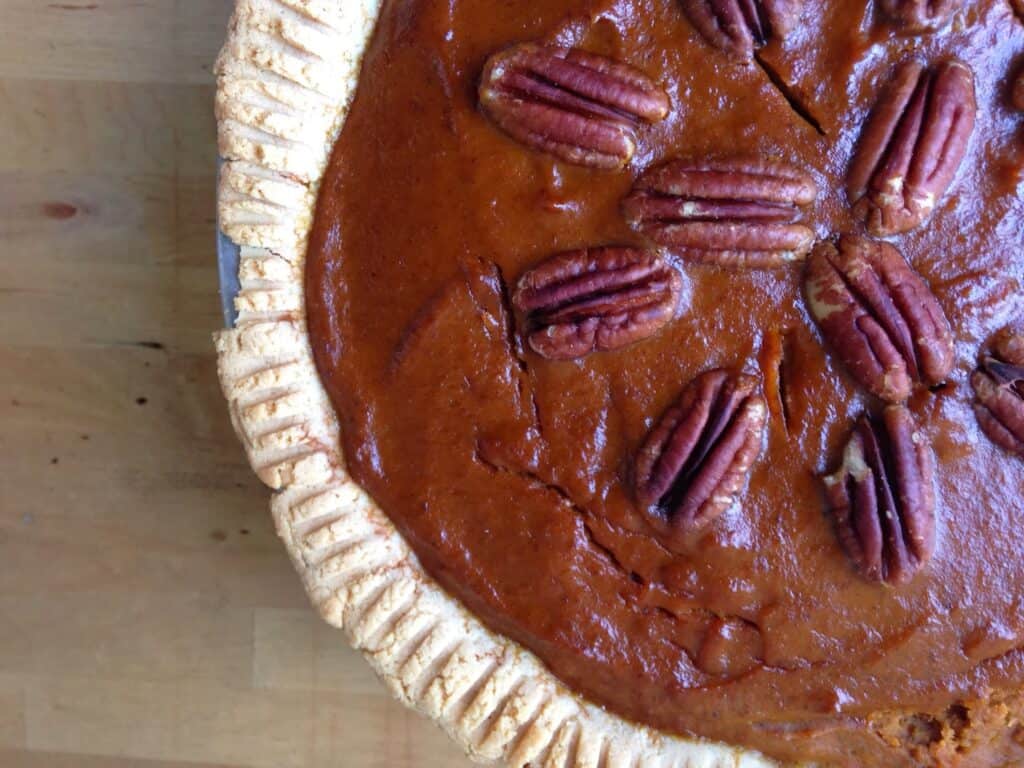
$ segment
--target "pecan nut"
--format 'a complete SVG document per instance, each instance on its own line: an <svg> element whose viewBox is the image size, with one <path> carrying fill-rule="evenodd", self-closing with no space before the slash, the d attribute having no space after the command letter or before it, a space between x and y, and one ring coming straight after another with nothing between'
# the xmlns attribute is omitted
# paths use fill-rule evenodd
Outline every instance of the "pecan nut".
<svg viewBox="0 0 1024 768"><path fill-rule="evenodd" d="M918 32L931 31L941 28L948 22L954 13L964 5L964 0L881 0L881 7L884 13L908 31Z"/></svg>
<svg viewBox="0 0 1024 768"><path fill-rule="evenodd" d="M979 424L987 436L1000 447L1020 457L1024 457L1024 332L1006 331L997 341L991 354L983 357L980 367L974 373L971 380L977 399L974 408Z"/></svg>
<svg viewBox="0 0 1024 768"><path fill-rule="evenodd" d="M659 122L668 115L670 107L668 95L647 76L632 67L601 56L578 50L527 43L514 46L492 56L485 66L479 89L479 100L482 109L499 128L522 144L570 163L597 168L614 169L625 167L635 154L638 127L642 124Z"/></svg>
<svg viewBox="0 0 1024 768"><path fill-rule="evenodd" d="M783 38L795 26L800 14L803 0L681 0L684 11L695 27L708 42L735 60L743 62L751 60L756 49L762 47L772 38Z"/></svg>
<svg viewBox="0 0 1024 768"><path fill-rule="evenodd" d="M942 383L953 368L954 354L952 333L943 310L925 282L909 265L898 250L890 244L855 236L842 236L837 246L828 241L818 245L810 257L805 276L805 295L811 313L825 337L856 380L875 396L890 402L902 402L909 397L915 380L931 386Z"/></svg>
<svg viewBox="0 0 1024 768"><path fill-rule="evenodd" d="M676 404L669 409L648 436L636 457L634 476L636 497L656 529L666 537L670 546L703 529L734 503L761 451L767 408L756 378L747 374L732 375L722 369L701 374L685 388Z"/></svg>
<svg viewBox="0 0 1024 768"><path fill-rule="evenodd" d="M677 160L644 172L623 202L623 212L631 227L652 241L671 250L683 259L726 266L770 267L805 258L814 242L814 231L798 222L802 207L812 204L817 196L816 184L808 172L784 162L742 158L700 160Z"/></svg>
<svg viewBox="0 0 1024 768"><path fill-rule="evenodd" d="M907 407L890 405L877 423L865 416L858 423L845 449L841 467L835 474L825 478L826 493L831 506L840 543L861 574L869 580L898 584L908 581L930 560L935 544L934 457Z"/></svg>
<svg viewBox="0 0 1024 768"><path fill-rule="evenodd" d="M555 360L573 359L595 351L611 351L653 335L673 318L680 302L683 284L679 273L654 252L624 247L600 247L557 254L522 275L512 298L513 305L523 316L524 335L530 347L541 356Z"/></svg>
<svg viewBox="0 0 1024 768"><path fill-rule="evenodd" d="M974 78L970 69L960 61L945 61L930 69L915 61L908 61L899 67L893 79L883 91L872 115L866 125L849 170L847 193L856 213L864 221L871 234L885 236L906 232L918 226L930 217L938 201L948 189L964 157L974 128L976 113Z"/></svg>

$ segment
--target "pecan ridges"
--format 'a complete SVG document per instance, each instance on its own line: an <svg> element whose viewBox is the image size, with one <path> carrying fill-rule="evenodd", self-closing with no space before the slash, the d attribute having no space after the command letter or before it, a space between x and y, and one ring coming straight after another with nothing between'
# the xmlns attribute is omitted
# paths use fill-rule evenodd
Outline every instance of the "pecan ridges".
<svg viewBox="0 0 1024 768"><path fill-rule="evenodd" d="M910 580L931 558L935 543L934 457L908 409L903 406L888 406L877 424L865 416L858 423L845 449L842 464L837 473L825 479L826 491L835 520L840 543L860 573L868 580L899 584Z"/></svg>
<svg viewBox="0 0 1024 768"><path fill-rule="evenodd" d="M722 369L702 374L690 383L650 433L636 457L634 475L636 497L654 525L672 544L704 528L733 504L761 450L767 408L756 378L745 374L732 375Z"/></svg>
<svg viewBox="0 0 1024 768"><path fill-rule="evenodd" d="M1024 457L1024 332L1005 332L996 343L991 354L984 356L979 367L972 376L971 382L977 398L974 408L979 424L989 439L1002 448L1020 457Z"/></svg>
<svg viewBox="0 0 1024 768"><path fill-rule="evenodd" d="M883 236L906 232L918 226L931 215L938 201L948 189L964 157L974 128L976 113L974 77L967 65L958 61L945 61L930 69L913 60L899 66L893 79L881 93L877 104L863 131L858 149L850 166L847 192L855 211L864 221L870 233Z"/></svg>
<svg viewBox="0 0 1024 768"><path fill-rule="evenodd" d="M695 27L708 42L737 61L750 61L755 51L774 37L782 38L794 27L799 15L804 0L680 0L684 11Z"/></svg>
<svg viewBox="0 0 1024 768"><path fill-rule="evenodd" d="M576 358L595 351L610 351L651 336L672 319L678 307L682 289L680 274L655 252L623 247L600 247L556 254L527 272L520 279L511 301L523 318L524 334L530 347L544 358L560 360Z"/></svg>
<svg viewBox="0 0 1024 768"><path fill-rule="evenodd" d="M596 168L613 169L624 167L635 154L638 127L642 124L658 122L667 116L670 106L667 94L646 75L632 67L598 55L578 50L527 43L514 46L492 56L485 66L479 90L480 106L493 122L514 139L531 148L548 153L567 162Z"/></svg>
<svg viewBox="0 0 1024 768"><path fill-rule="evenodd" d="M784 162L744 158L723 159L677 160L644 172L623 202L623 212L630 226L652 241L671 250L683 259L726 266L773 267L804 258L814 242L814 231L797 222L802 208L814 202L818 191L813 178L803 170Z"/></svg>
<svg viewBox="0 0 1024 768"><path fill-rule="evenodd" d="M952 334L943 310L923 279L911 268L897 249L888 243L855 236L842 236L837 246L828 241L818 244L808 262L805 278L805 293L810 311L825 337L856 380L877 397L893 403L905 401L911 393L914 381L921 381L930 386L942 383L953 368L954 354Z"/></svg>
<svg viewBox="0 0 1024 768"><path fill-rule="evenodd" d="M945 25L956 11L964 5L964 0L880 0L881 9L892 19L909 31L930 31L935 30Z"/></svg>

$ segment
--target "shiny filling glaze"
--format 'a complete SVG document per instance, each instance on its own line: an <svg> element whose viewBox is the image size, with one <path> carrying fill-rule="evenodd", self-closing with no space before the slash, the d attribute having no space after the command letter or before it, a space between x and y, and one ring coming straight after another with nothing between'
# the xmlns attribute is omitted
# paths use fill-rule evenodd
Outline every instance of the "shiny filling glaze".
<svg viewBox="0 0 1024 768"><path fill-rule="evenodd" d="M1024 27L1005 0L970 2L949 27L924 35L896 34L867 0L824 0L747 64L709 46L674 0L389 0L365 59L358 92L322 183L307 265L308 321L319 372L340 418L347 468L402 532L429 573L492 628L524 644L573 689L625 717L669 731L749 746L779 758L845 765L1012 765L1024 760L1024 739L1015 727L1024 710L1024 574L1021 567L1024 463L993 446L977 428L968 378L988 337L1021 314L1020 280L1024 271L1024 122L1010 105L1010 75L1024 46ZM897 64L912 55L927 63L956 55L975 72L979 117L963 166L928 223L892 240L928 283L951 321L957 362L947 384L916 389L908 404L936 456L937 542L932 562L908 583L893 588L864 580L845 557L826 507L821 476L834 471L858 416L880 410L824 345L803 303L799 263L772 270L729 269L672 262L683 278L681 309L657 335L624 348L567 361L545 360L526 346L510 300L520 274L555 252L591 246L643 244L621 215L620 204L644 169L671 159L747 155L784 160L812 173L820 193L803 217L820 238L864 231L846 199L847 169L866 117ZM524 40L580 48L631 64L664 86L672 102L669 118L640 132L636 154L622 171L575 167L523 146L497 129L478 109L476 85L489 55ZM769 411L764 448L739 503L682 546L664 547L634 497L630 466L650 429L696 375L719 366L760 377Z"/></svg>

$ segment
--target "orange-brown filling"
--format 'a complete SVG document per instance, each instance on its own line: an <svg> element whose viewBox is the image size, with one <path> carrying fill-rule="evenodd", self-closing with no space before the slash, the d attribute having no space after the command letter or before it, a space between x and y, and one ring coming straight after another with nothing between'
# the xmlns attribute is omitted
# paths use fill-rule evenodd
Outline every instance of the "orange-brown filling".
<svg viewBox="0 0 1024 768"><path fill-rule="evenodd" d="M814 759L848 765L995 764L1024 760L1014 727L1024 707L1012 694L1024 681L1024 574L1021 570L1024 463L993 446L976 426L969 377L983 342L1020 312L1024 227L1021 118L1009 105L1008 82L1024 33L1005 0L973 2L948 28L922 36L897 35L873 16L866 0L828 0L814 5L783 41L770 42L750 65L736 62L707 44L673 0L457 0L386 1L353 106L322 184L307 268L309 328L321 376L339 414L348 468L406 536L428 572L493 628L525 644L573 688L622 715L663 729L749 746L784 759ZM620 203L645 168L678 157L749 155L782 159L814 174L819 198L803 217L820 237L863 230L846 200L846 172L863 123L895 65L911 54L929 63L955 54L975 70L978 124L957 178L928 223L893 241L928 283L951 321L957 365L947 385L916 391L909 404L936 454L938 538L934 558L910 583L893 589L863 580L843 553L825 506L821 476L834 470L857 415L879 409L822 343L802 301L800 265L771 270L724 269L673 262L683 276L681 315L654 336L627 347L570 361L545 360L524 345L509 299L519 275L555 252L607 244L643 245L620 213ZM491 53L527 40L579 47L631 64L662 84L674 105L668 119L640 131L636 156L621 172L571 166L513 141L477 110L477 78ZM770 413L765 448L739 501L683 552L660 545L633 496L629 467L651 426L697 374L720 367L756 373L762 379Z"/></svg>

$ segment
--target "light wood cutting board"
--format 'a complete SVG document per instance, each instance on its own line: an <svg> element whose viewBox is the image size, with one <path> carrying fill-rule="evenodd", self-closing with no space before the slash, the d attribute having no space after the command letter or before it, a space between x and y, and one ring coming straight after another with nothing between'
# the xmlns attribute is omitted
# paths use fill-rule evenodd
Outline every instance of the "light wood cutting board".
<svg viewBox="0 0 1024 768"><path fill-rule="evenodd" d="M216 381L210 334L220 323L214 249L214 136L211 65L224 33L232 0L0 0L0 765L4 768L178 768L185 765L284 768L461 768L469 764L434 726L393 703L363 662L312 613L270 524L266 491L252 478L230 427Z"/></svg>

